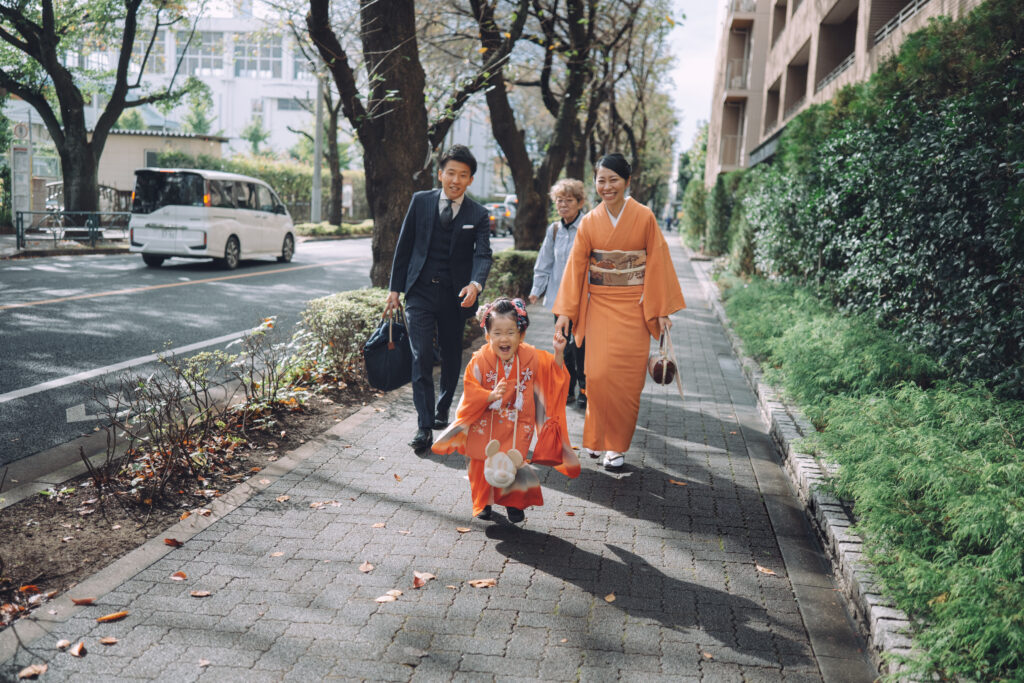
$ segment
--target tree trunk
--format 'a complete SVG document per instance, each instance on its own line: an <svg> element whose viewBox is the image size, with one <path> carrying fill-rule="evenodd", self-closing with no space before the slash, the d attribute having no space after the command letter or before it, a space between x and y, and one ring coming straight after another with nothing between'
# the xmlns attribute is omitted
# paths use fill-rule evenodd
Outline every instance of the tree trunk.
<svg viewBox="0 0 1024 683"><path fill-rule="evenodd" d="M58 151L61 160L64 183L63 194L64 210L71 212L94 212L99 210L98 164L91 144L86 141L85 136L68 131L64 143ZM71 216L67 219L69 225L85 225L87 216Z"/></svg>
<svg viewBox="0 0 1024 683"><path fill-rule="evenodd" d="M343 178L340 166L339 144L337 139L338 133L339 107L329 107L327 139L328 146L327 153L330 176L330 194L328 212L328 222L332 225L341 225L342 221Z"/></svg>

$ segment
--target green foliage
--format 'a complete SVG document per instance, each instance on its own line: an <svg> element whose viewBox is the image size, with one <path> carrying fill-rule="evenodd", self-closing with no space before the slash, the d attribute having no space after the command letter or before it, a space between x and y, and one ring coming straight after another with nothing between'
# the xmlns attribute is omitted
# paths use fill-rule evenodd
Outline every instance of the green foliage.
<svg viewBox="0 0 1024 683"><path fill-rule="evenodd" d="M133 108L125 111L118 118L113 127L114 129L127 130L146 130L146 125L142 116L138 109Z"/></svg>
<svg viewBox="0 0 1024 683"><path fill-rule="evenodd" d="M362 356L363 345L380 321L383 314L387 291L380 288L369 288L343 292L309 301L302 315L302 322L296 336L298 350L296 356L297 363L312 377L330 377L346 383L367 386Z"/></svg>
<svg viewBox="0 0 1024 683"><path fill-rule="evenodd" d="M760 360L769 380L778 383L820 429L809 441L816 450L840 465L833 487L838 495L851 501L875 571L889 597L915 620L915 656L910 662L914 674L959 680L1014 680L1024 664L1024 457L1024 401L1001 399L979 385L966 385L949 380L940 364L863 315L845 316L820 301L808 288L756 279L747 284L725 275L727 311L748 352Z"/></svg>
<svg viewBox="0 0 1024 683"><path fill-rule="evenodd" d="M240 133L240 137L250 142L252 155L258 155L261 153L260 146L270 138L270 132L263 127L263 120L261 115L254 115L252 119Z"/></svg>
<svg viewBox="0 0 1024 683"><path fill-rule="evenodd" d="M707 219L706 212L707 192L704 186L703 179L695 177L687 186L683 195L682 206L682 232L687 244L693 248L701 247L707 231Z"/></svg>
<svg viewBox="0 0 1024 683"><path fill-rule="evenodd" d="M870 315L906 343L921 344L958 378L965 381L982 380L1005 395L1024 397L1024 254L1024 121L1024 49L1024 17L1018 0L988 0L959 22L941 18L907 39L898 55L884 64L867 84L844 89L833 102L807 109L786 126L774 167L760 174L744 200L743 213L754 233L754 269L808 284L841 308Z"/></svg>
<svg viewBox="0 0 1024 683"><path fill-rule="evenodd" d="M185 132L202 135L212 133L215 117L211 117L212 103L212 93L208 86L204 83L195 89L188 97L188 108L182 123L182 128Z"/></svg>
<svg viewBox="0 0 1024 683"><path fill-rule="evenodd" d="M532 285L533 271L538 251L512 249L494 253L492 265L485 288L480 297L481 302L489 302L501 296L527 298Z"/></svg>
<svg viewBox="0 0 1024 683"><path fill-rule="evenodd" d="M706 199L706 226L705 251L709 254L717 256L722 254L726 251L728 244L728 229L731 216L731 205L730 198L725 186L724 178L720 174Z"/></svg>
<svg viewBox="0 0 1024 683"><path fill-rule="evenodd" d="M374 222L371 218L357 223L343 223L339 227L326 222L314 223L302 223L294 225L296 234L303 236L361 236L372 235Z"/></svg>

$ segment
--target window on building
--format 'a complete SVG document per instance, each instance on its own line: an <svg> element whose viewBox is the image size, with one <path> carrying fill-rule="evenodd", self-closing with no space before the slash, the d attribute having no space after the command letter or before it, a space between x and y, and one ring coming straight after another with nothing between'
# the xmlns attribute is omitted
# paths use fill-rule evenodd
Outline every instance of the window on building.
<svg viewBox="0 0 1024 683"><path fill-rule="evenodd" d="M236 37L234 52L234 73L236 77L261 78L282 78L282 41L280 35L241 34Z"/></svg>
<svg viewBox="0 0 1024 683"><path fill-rule="evenodd" d="M280 111L309 111L312 106L312 102L308 100L300 100L296 98L277 98L277 109Z"/></svg>
<svg viewBox="0 0 1024 683"><path fill-rule="evenodd" d="M167 69L165 48L166 44L166 31L162 30L157 31L154 40L152 30L140 29L136 35L129 67L131 72L136 74L143 69L143 59L145 58L144 72L148 74L159 75L165 74ZM150 39L153 39L152 46L150 46ZM148 58L146 55L148 49Z"/></svg>
<svg viewBox="0 0 1024 683"><path fill-rule="evenodd" d="M159 167L159 151L155 150L145 150L144 154L145 156L145 167L154 168Z"/></svg>
<svg viewBox="0 0 1024 683"><path fill-rule="evenodd" d="M224 75L224 32L202 31L196 31L189 42L189 32L178 32L175 37L178 57L181 61L181 74L186 75Z"/></svg>
<svg viewBox="0 0 1024 683"><path fill-rule="evenodd" d="M295 80L315 80L315 75L313 69L309 62L301 53L297 53L293 61L293 75Z"/></svg>

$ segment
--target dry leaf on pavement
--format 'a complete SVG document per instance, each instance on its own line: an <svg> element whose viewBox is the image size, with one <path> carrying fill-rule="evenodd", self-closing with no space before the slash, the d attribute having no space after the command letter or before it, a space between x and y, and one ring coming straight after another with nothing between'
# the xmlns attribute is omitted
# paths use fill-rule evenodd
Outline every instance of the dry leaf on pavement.
<svg viewBox="0 0 1024 683"><path fill-rule="evenodd" d="M284 502L290 499L290 495L281 495L276 498L277 503L278 502Z"/></svg>
<svg viewBox="0 0 1024 683"><path fill-rule="evenodd" d="M715 658L711 654L706 652L702 652L702 654L704 658L709 660L713 660Z"/></svg>
<svg viewBox="0 0 1024 683"><path fill-rule="evenodd" d="M496 585L496 579L492 578L488 578L484 579L477 579L468 581L469 585L475 588L481 588L492 587Z"/></svg>
<svg viewBox="0 0 1024 683"><path fill-rule="evenodd" d="M775 577L776 573L768 568L763 567L759 565L755 565L758 572Z"/></svg>
<svg viewBox="0 0 1024 683"><path fill-rule="evenodd" d="M461 534L467 533L473 530L469 527L456 527L456 531Z"/></svg>
<svg viewBox="0 0 1024 683"><path fill-rule="evenodd" d="M181 520L179 521L187 519L190 515L191 517L191 512L187 511L185 511L181 514L180 519Z"/></svg>
<svg viewBox="0 0 1024 683"><path fill-rule="evenodd" d="M604 600L609 603L614 602L616 599L614 592L610 593L604 597Z"/></svg>
<svg viewBox="0 0 1024 683"><path fill-rule="evenodd" d="M397 600L396 596L386 594L379 597L375 599L375 602L382 603L389 602L393 602Z"/></svg>
<svg viewBox="0 0 1024 683"><path fill-rule="evenodd" d="M108 636L100 639L99 642L105 645L112 645L117 643L118 639L116 637Z"/></svg>
<svg viewBox="0 0 1024 683"><path fill-rule="evenodd" d="M124 611L117 612L102 616L97 618L96 621L100 623L106 623L111 622L118 621L128 616L129 612Z"/></svg>
<svg viewBox="0 0 1024 683"><path fill-rule="evenodd" d="M184 546L182 542L174 538L165 538L164 543L169 546L176 548Z"/></svg>
<svg viewBox="0 0 1024 683"><path fill-rule="evenodd" d="M170 576L171 579L177 581L183 581L187 579L187 575L181 571L177 571Z"/></svg>
<svg viewBox="0 0 1024 683"><path fill-rule="evenodd" d="M564 514L567 516L575 516L575 512L571 511L568 511Z"/></svg>
<svg viewBox="0 0 1024 683"><path fill-rule="evenodd" d="M396 473L392 475L396 481L400 482L402 481L402 477Z"/></svg>
<svg viewBox="0 0 1024 683"><path fill-rule="evenodd" d="M69 650L70 654L75 657L82 657L87 654L87 650L85 647L84 641L80 641Z"/></svg>
<svg viewBox="0 0 1024 683"><path fill-rule="evenodd" d="M207 667L212 663L209 661L204 659L200 659L198 663L199 666L203 668Z"/></svg>
<svg viewBox="0 0 1024 683"><path fill-rule="evenodd" d="M63 639L56 642L56 648L59 650L63 650L70 647L71 643L69 640Z"/></svg>
<svg viewBox="0 0 1024 683"><path fill-rule="evenodd" d="M71 598L74 605L83 606L88 605L92 605L96 599L93 597L87 597L85 598Z"/></svg>
<svg viewBox="0 0 1024 683"><path fill-rule="evenodd" d="M428 572L424 572L414 571L414 577L413 588L419 588L426 584L428 581L436 578L436 576Z"/></svg>
<svg viewBox="0 0 1024 683"><path fill-rule="evenodd" d="M678 486L685 486L689 485L685 482L679 481L672 479L668 479L669 483Z"/></svg>
<svg viewBox="0 0 1024 683"><path fill-rule="evenodd" d="M200 598L208 597L211 595L210 591L200 590L190 591L190 595L193 597Z"/></svg>
<svg viewBox="0 0 1024 683"><path fill-rule="evenodd" d="M364 573L370 572L374 569L374 565L366 561L359 566L359 570Z"/></svg>
<svg viewBox="0 0 1024 683"><path fill-rule="evenodd" d="M44 663L39 664L34 664L26 667L21 670L18 675L18 679L32 679L44 673L48 670L48 665Z"/></svg>
<svg viewBox="0 0 1024 683"><path fill-rule="evenodd" d="M385 594L393 596L397 598L403 594L403 591L397 589L393 589L388 591Z"/></svg>
<svg viewBox="0 0 1024 683"><path fill-rule="evenodd" d="M284 553L280 551L277 551L270 554L270 557L280 557L284 555Z"/></svg>
<svg viewBox="0 0 1024 683"><path fill-rule="evenodd" d="M384 528L386 525L386 523L380 522L372 524L372 528Z"/></svg>

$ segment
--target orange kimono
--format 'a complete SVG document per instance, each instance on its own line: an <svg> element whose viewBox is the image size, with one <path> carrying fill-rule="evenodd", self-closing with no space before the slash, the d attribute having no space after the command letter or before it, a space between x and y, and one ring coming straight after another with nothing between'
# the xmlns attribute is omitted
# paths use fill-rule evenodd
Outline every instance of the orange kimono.
<svg viewBox="0 0 1024 683"><path fill-rule="evenodd" d="M575 478L580 474L580 463L569 442L565 414L569 377L566 367L557 365L552 354L522 342L517 349L517 363L503 364L487 344L474 353L465 370L463 391L454 422L440 434L432 447L433 452L440 454L458 452L467 456L474 515L478 514L488 505L495 504L520 508L543 504L539 478L530 462L550 465L568 477ZM517 470L513 483L503 489L491 486L484 477L485 449L491 439L498 440L502 453L514 447L526 454L536 434L538 440L532 456ZM491 402L488 397L500 379L508 376L510 387L499 401ZM518 379L512 381L518 365Z"/></svg>
<svg viewBox="0 0 1024 683"><path fill-rule="evenodd" d="M614 227L603 203L582 218L553 309L554 314L567 316L572 322L577 345L586 342L587 405L582 446L595 451L627 452L636 426L640 396L645 382L651 337L657 339L660 333L658 319L686 307L667 244L650 209L628 198Z"/></svg>

